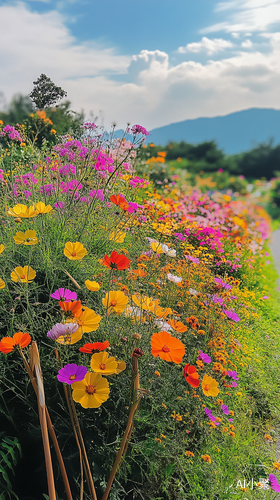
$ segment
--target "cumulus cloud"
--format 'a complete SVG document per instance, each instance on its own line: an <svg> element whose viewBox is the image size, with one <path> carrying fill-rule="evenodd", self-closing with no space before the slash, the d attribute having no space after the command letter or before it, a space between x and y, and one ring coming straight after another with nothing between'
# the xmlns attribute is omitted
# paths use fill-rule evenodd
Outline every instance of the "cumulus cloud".
<svg viewBox="0 0 280 500"><path fill-rule="evenodd" d="M210 39L206 37L202 37L202 41L187 44L185 47L179 47L178 52L181 53L193 52L194 53L205 52L209 55L212 55L233 46L232 42L222 39Z"/></svg>
<svg viewBox="0 0 280 500"><path fill-rule="evenodd" d="M45 73L51 77L56 79L59 84L63 81L84 77L96 77L102 74L116 74L125 71L130 60L128 56L118 55L112 48L105 48L95 43L78 43L65 26L63 17L55 10L40 14L30 10L22 1L12 5L0 5L0 45L6 49L0 52L0 65L2 74L1 83L1 89L9 98L15 91L29 92L32 88L32 80L36 79L41 73Z"/></svg>
<svg viewBox="0 0 280 500"><path fill-rule="evenodd" d="M66 90L74 109L92 110L96 113L102 109L106 126L116 120L118 126L123 127L129 122L142 124L149 129L166 124L200 116L216 116L251 107L267 107L280 108L279 82L280 74L280 33L266 34L262 41L267 47L265 55L252 48L249 52L240 46L238 52L216 61L210 60L204 64L190 60L192 51L185 52L184 62L178 63L165 52L158 50L142 50L139 55L129 56L118 54L113 48L103 47L94 43L80 43L73 37L65 26L63 17L56 11L41 14L30 11L23 2L17 4L0 6L0 45L6 49L0 53L0 63L2 76L0 87L8 99L16 92L29 93L32 87L32 83L41 73L45 73L58 85Z"/></svg>
<svg viewBox="0 0 280 500"><path fill-rule="evenodd" d="M199 31L204 34L209 33L214 33L219 31L232 32L243 32L250 31L254 32L259 31L266 31L273 25L280 22L280 5L279 0L234 0L227 2L218 2L215 9L218 12L228 12L228 19L220 23L215 24L201 30Z"/></svg>

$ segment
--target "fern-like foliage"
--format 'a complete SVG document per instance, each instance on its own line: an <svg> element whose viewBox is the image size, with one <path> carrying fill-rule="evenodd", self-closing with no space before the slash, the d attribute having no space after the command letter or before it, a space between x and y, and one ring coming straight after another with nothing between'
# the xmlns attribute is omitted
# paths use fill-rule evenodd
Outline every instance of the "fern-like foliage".
<svg viewBox="0 0 280 500"><path fill-rule="evenodd" d="M17 464L18 460L21 455L21 447L19 442L16 437L7 437L9 436L1 437L0 433L0 440L1 438L0 447L0 500L5 500L14 498L20 500L16 494L13 490L12 482L11 477L15 475L14 468Z"/></svg>

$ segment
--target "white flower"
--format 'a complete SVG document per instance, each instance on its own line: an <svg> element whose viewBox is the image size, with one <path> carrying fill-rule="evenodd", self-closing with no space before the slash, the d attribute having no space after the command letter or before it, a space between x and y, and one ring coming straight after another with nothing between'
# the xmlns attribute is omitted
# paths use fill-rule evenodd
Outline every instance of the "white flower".
<svg viewBox="0 0 280 500"><path fill-rule="evenodd" d="M166 322L158 319L157 318L154 322L159 328L165 331L173 330L171 326L172 325L168 325L170 324Z"/></svg>
<svg viewBox="0 0 280 500"><path fill-rule="evenodd" d="M168 273L167 276L168 280L169 280L175 283L179 283L181 282L183 278L172 274L173 273Z"/></svg>
<svg viewBox="0 0 280 500"><path fill-rule="evenodd" d="M195 296L198 295L199 292L194 289L190 288L189 291L190 294Z"/></svg>

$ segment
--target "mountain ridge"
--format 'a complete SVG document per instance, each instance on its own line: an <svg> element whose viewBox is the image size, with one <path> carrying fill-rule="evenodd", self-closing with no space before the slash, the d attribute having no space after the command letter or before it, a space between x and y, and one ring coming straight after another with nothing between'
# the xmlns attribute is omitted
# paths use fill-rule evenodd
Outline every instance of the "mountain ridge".
<svg viewBox="0 0 280 500"><path fill-rule="evenodd" d="M184 141L191 144L196 144L214 140L221 149L227 154L235 154L250 150L260 143L266 143L272 140L276 146L280 141L280 110L272 108L250 108L225 115L221 115L214 117L201 117L177 122L150 130L150 134L147 142L152 142L156 145L164 146L170 142L179 142Z"/></svg>

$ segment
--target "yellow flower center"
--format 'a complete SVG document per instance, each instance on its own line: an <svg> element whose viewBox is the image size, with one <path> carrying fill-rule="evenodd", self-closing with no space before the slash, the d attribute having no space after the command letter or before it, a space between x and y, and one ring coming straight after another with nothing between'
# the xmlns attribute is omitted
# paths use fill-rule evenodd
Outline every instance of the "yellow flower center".
<svg viewBox="0 0 280 500"><path fill-rule="evenodd" d="M99 366L99 367L101 370L105 370L106 366L104 363L101 363Z"/></svg>
<svg viewBox="0 0 280 500"><path fill-rule="evenodd" d="M204 388L206 391L209 391L211 387L209 384L206 384Z"/></svg>
<svg viewBox="0 0 280 500"><path fill-rule="evenodd" d="M115 307L117 305L117 301L116 300L112 300L110 304L110 306Z"/></svg>
<svg viewBox="0 0 280 500"><path fill-rule="evenodd" d="M26 279L26 276L24 274L19 277L23 280Z"/></svg>
<svg viewBox="0 0 280 500"><path fill-rule="evenodd" d="M70 376L69 379L70 380L75 380L76 379L76 375L74 374Z"/></svg>
<svg viewBox="0 0 280 500"><path fill-rule="evenodd" d="M74 257L77 255L76 252L72 252L71 255Z"/></svg>
<svg viewBox="0 0 280 500"><path fill-rule="evenodd" d="M169 352L170 352L170 348L168 346L164 345L162 348L162 351L166 353Z"/></svg>
<svg viewBox="0 0 280 500"><path fill-rule="evenodd" d="M95 387L92 385L88 385L87 384L86 389L87 394L92 395L96 392Z"/></svg>

